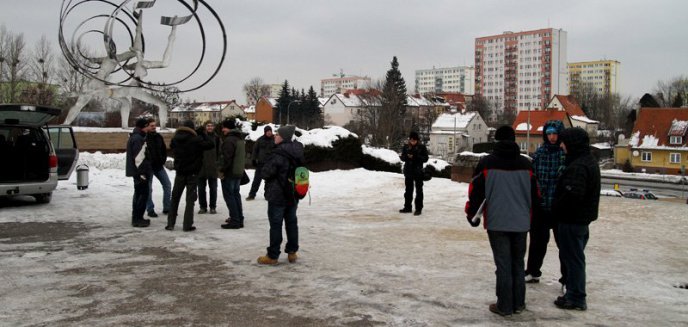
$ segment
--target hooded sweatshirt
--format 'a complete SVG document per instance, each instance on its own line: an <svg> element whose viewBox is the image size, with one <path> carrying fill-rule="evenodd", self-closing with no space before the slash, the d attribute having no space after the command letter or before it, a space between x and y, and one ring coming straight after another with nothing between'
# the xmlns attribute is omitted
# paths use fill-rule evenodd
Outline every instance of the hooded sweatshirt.
<svg viewBox="0 0 688 327"><path fill-rule="evenodd" d="M557 135L561 136L564 129L563 123L558 120L551 120L546 122L543 128L543 144L538 148L533 156L533 168L538 180L538 184L543 199L542 204L542 209L548 212L551 211L552 202L554 198L554 194L556 187L556 182L564 167L565 157L565 153L560 146L561 139L560 136L555 144L549 142L546 131L551 127L557 130Z"/></svg>

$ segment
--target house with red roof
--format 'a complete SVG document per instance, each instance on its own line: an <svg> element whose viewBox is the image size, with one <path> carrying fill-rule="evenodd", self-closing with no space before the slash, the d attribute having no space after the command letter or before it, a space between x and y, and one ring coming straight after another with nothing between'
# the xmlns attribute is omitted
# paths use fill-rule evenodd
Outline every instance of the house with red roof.
<svg viewBox="0 0 688 327"><path fill-rule="evenodd" d="M630 138L618 144L614 150L616 167L623 167L628 162L636 172L668 174L680 174L682 169L686 169L688 165L688 108L641 108L638 112L637 118Z"/></svg>

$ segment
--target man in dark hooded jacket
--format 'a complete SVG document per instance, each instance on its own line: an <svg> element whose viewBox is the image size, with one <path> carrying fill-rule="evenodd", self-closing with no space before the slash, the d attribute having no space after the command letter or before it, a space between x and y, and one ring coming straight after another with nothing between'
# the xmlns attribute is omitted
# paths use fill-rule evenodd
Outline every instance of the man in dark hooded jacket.
<svg viewBox="0 0 688 327"><path fill-rule="evenodd" d="M242 133L240 127L234 119L229 119L222 122L222 132L224 136L223 142L221 147L222 163L220 167L222 174L221 181L223 196L228 208L230 215L225 224L220 225L224 229L239 229L244 227L244 220L243 209L240 192L241 179L244 173L245 161L245 137Z"/></svg>
<svg viewBox="0 0 688 327"><path fill-rule="evenodd" d="M127 143L126 162L126 176L133 177L134 183L134 192L132 206L132 227L148 227L151 221L143 218L146 208L149 192L148 186L153 174L150 158L150 154L147 148L146 138L146 134L150 129L150 125L147 118L141 118L136 121L134 130L131 134Z"/></svg>
<svg viewBox="0 0 688 327"><path fill-rule="evenodd" d="M565 128L560 120L549 120L543 127L543 144L538 148L533 156L533 164L542 198L541 210L537 210L533 218L530 230L530 244L528 252L528 260L526 268L526 283L538 283L542 274L541 269L550 237L550 228L554 233L555 242L558 243L557 228L557 220L552 215L551 208L557 181L564 167L565 154L560 145L559 136ZM563 286L565 279L565 269L560 264L562 276L560 280Z"/></svg>
<svg viewBox="0 0 688 327"><path fill-rule="evenodd" d="M275 137L275 148L263 167L262 175L265 180L266 196L268 203L268 216L270 224L270 243L265 256L261 256L256 260L260 264L277 264L282 240L282 222L284 222L287 239L285 251L288 255L288 260L291 264L297 260L297 252L299 248L297 217L298 199L294 198L294 193L290 180L293 180L294 169L305 162L303 144L292 140L295 130L294 126L287 125L279 128Z"/></svg>
<svg viewBox="0 0 688 327"><path fill-rule="evenodd" d="M525 299L524 260L527 234L529 229L532 211L536 209L540 202L537 184L530 161L521 155L519 147L515 142L515 132L511 126L501 126L495 133L496 144L493 153L481 159L475 169L474 175L469 187L469 198L465 210L469 223L476 228L480 224L479 220L471 220L482 206L486 214L484 224L492 250L496 269L496 286L497 302L488 306L491 312L504 316L522 312L526 308Z"/></svg>
<svg viewBox="0 0 688 327"><path fill-rule="evenodd" d="M176 172L174 184L172 192L172 202L167 222L166 230L173 230L175 225L181 196L186 187L186 205L184 214L183 231L192 231L196 229L193 225L194 221L194 207L197 196L198 173L202 167L203 151L214 148L213 140L209 140L206 134L197 135L192 121L185 121L182 126L177 129L170 145L174 158L174 167Z"/></svg>
<svg viewBox="0 0 688 327"><path fill-rule="evenodd" d="M150 130L147 134L147 142L151 157L151 161L153 172L153 176L157 178L163 189L163 214L168 214L171 201L171 183L164 166L167 159L167 147L161 134L157 133L156 129L157 125L155 119L149 117ZM152 177L149 181L149 196L146 209L149 217L158 217L154 210L155 208L152 196L152 184L153 180Z"/></svg>
<svg viewBox="0 0 688 327"><path fill-rule="evenodd" d="M416 196L414 201L415 207L414 215L418 216L422 214L424 196L423 191L423 164L429 160L427 149L420 141L418 132L412 131L409 136L408 143L403 147L400 159L404 164L403 171L405 179L404 207L398 211L401 213L409 213L413 211L411 207L413 199L414 185L415 185Z"/></svg>
<svg viewBox="0 0 688 327"><path fill-rule="evenodd" d="M196 130L198 134L205 134L215 145L214 147L203 152L203 163L199 175L198 193L200 209L198 213L200 214L204 214L208 212L208 201L209 199L209 204L210 214L216 214L217 198L217 186L218 168L217 161L219 156L220 146L219 137L214 134L215 125L210 121L206 121L203 126ZM208 186L208 200L206 198L206 185Z"/></svg>
<svg viewBox="0 0 688 327"><path fill-rule="evenodd" d="M557 184L553 204L553 214L559 221L558 229L559 245L559 257L566 271L566 293L555 300L554 304L559 308L574 310L587 310L585 284L586 284L585 257L584 251L589 237L589 224L598 218L600 187L600 170L597 162L591 154L589 144L589 138L586 131L579 127L566 129L560 136L563 148L566 153L565 168Z"/></svg>
<svg viewBox="0 0 688 327"><path fill-rule="evenodd" d="M249 194L246 200L254 200L262 180L262 167L275 146L274 137L271 126L268 125L264 127L264 135L257 139L253 147L252 156L252 163L255 168L254 178L252 184Z"/></svg>

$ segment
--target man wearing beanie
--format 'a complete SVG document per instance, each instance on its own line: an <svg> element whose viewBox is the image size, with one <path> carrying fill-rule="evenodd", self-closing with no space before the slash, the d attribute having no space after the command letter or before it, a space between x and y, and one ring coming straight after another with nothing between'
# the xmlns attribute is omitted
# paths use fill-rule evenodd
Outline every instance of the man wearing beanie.
<svg viewBox="0 0 688 327"><path fill-rule="evenodd" d="M496 286L497 302L489 306L489 311L502 316L509 316L514 313L519 314L525 309L524 259L526 248L526 239L529 228L532 211L539 208L539 195L536 181L530 161L521 155L519 147L515 142L515 131L509 126L503 126L496 130L495 138L497 142L493 153L482 158L475 169L473 178L469 187L469 200L466 204L465 210L469 223L474 227L479 226L481 220L473 221L472 219L482 205L486 214L484 221L496 266Z"/></svg>
<svg viewBox="0 0 688 327"><path fill-rule="evenodd" d="M222 174L221 181L223 196L229 211L229 217L225 223L220 226L224 229L239 229L244 227L244 219L240 191L240 181L244 173L245 161L245 143L244 138L234 119L228 119L222 122L222 131L224 138L221 149L222 161L220 168Z"/></svg>
<svg viewBox="0 0 688 327"><path fill-rule="evenodd" d="M299 246L297 218L298 199L294 197L294 192L292 184L294 170L305 162L303 144L292 140L296 127L287 125L279 128L275 137L275 148L263 166L262 175L265 180L265 194L268 201L268 217L270 225L269 239L270 240L266 255L259 257L256 261L260 264L273 265L278 263L278 258L281 252L282 234L282 224L284 223L287 240L284 251L288 254L287 258L290 263L296 262Z"/></svg>
<svg viewBox="0 0 688 327"><path fill-rule="evenodd" d="M404 207L398 211L401 213L408 213L412 212L412 206L414 186L416 191L415 206L415 210L414 215L421 215L423 207L423 164L429 160L427 149L419 140L419 134L413 130L409 136L408 143L403 148L400 157L401 161L404 162L403 171L405 179Z"/></svg>
<svg viewBox="0 0 688 327"><path fill-rule="evenodd" d="M271 126L267 125L264 128L264 133L254 144L252 154L252 163L255 168L254 176L251 188L248 196L246 199L247 201L254 200L261 183L262 177L261 178L262 168L266 160L272 151L273 147L275 146L273 134Z"/></svg>
<svg viewBox="0 0 688 327"><path fill-rule="evenodd" d="M187 120L176 131L171 141L170 147L172 151L174 159L174 167L176 172L172 194L171 207L167 217L168 219L166 230L173 230L175 225L182 194L186 188L186 204L184 212L183 225L183 231L188 232L197 229L193 226L194 220L194 208L197 197L198 174L202 166L203 151L211 149L216 145L204 134L198 135L194 128L193 121Z"/></svg>
<svg viewBox="0 0 688 327"><path fill-rule="evenodd" d="M204 214L208 212L208 199L209 201L210 214L216 214L217 196L217 188L218 168L217 161L219 157L220 145L219 139L215 132L215 125L210 121L206 121L203 126L196 130L198 134L205 134L215 145L214 147L203 152L203 162L201 170L199 173L198 190L199 204L200 207L199 214ZM206 198L206 184L208 187L209 199Z"/></svg>
<svg viewBox="0 0 688 327"><path fill-rule="evenodd" d="M558 219L559 257L565 271L565 281L566 291L564 295L557 298L554 303L558 308L572 310L587 310L586 295L585 247L589 238L589 224L597 219L598 215L600 191L600 172L598 164L590 152L588 133L583 129L578 127L565 129L560 136L562 147L566 153L565 168L558 181L552 206L553 215Z"/></svg>
<svg viewBox="0 0 688 327"><path fill-rule="evenodd" d="M538 148L533 156L533 166L543 200L541 204L541 209L534 212L542 214L533 216L530 232L530 244L528 252L528 259L525 274L526 283L538 283L542 274L541 269L550 237L550 228L554 231L555 241L558 245L557 222L551 211L557 180L564 166L565 154L560 145L559 136L564 129L563 123L558 120L550 120L543 125L543 143ZM565 279L565 269L560 264L562 276L559 281L563 286Z"/></svg>
<svg viewBox="0 0 688 327"><path fill-rule="evenodd" d="M126 176L133 177L134 185L134 192L132 204L132 227L148 227L151 221L143 218L146 208L149 192L149 181L152 177L153 173L149 153L146 142L146 135L150 129L150 125L147 118L139 118L135 123L135 127L129 138L127 143L126 162Z"/></svg>

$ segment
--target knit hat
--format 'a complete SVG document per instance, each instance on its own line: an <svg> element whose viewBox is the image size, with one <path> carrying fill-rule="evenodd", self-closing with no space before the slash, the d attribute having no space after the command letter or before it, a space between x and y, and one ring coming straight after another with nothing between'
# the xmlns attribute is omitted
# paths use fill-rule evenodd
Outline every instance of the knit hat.
<svg viewBox="0 0 688 327"><path fill-rule="evenodd" d="M222 122L222 126L223 128L234 129L236 128L236 123L234 119L227 119Z"/></svg>
<svg viewBox="0 0 688 327"><path fill-rule="evenodd" d="M266 125L264 128L264 132L271 131L272 131L272 127L270 125Z"/></svg>
<svg viewBox="0 0 688 327"><path fill-rule="evenodd" d="M418 132L414 131L411 131L409 135L409 139L412 139L417 141L419 140L419 136Z"/></svg>
<svg viewBox="0 0 688 327"><path fill-rule="evenodd" d="M135 123L135 126L138 128L144 128L149 125L149 121L148 118L142 117L143 118L138 118Z"/></svg>
<svg viewBox="0 0 688 327"><path fill-rule="evenodd" d="M558 132L557 128L553 126L549 126L546 130L545 132L547 135L552 134L558 134Z"/></svg>
<svg viewBox="0 0 688 327"><path fill-rule="evenodd" d="M277 133L282 139L287 140L292 140L292 138L295 132L295 127L292 125L286 125L279 128L278 127Z"/></svg>
<svg viewBox="0 0 688 327"><path fill-rule="evenodd" d="M191 129L195 129L194 122L190 120L185 120L184 122L183 120L182 126L187 127Z"/></svg>
<svg viewBox="0 0 688 327"><path fill-rule="evenodd" d="M515 141L515 134L514 130L511 126L507 125L506 125L499 127L496 131L495 136L495 140L498 141Z"/></svg>

